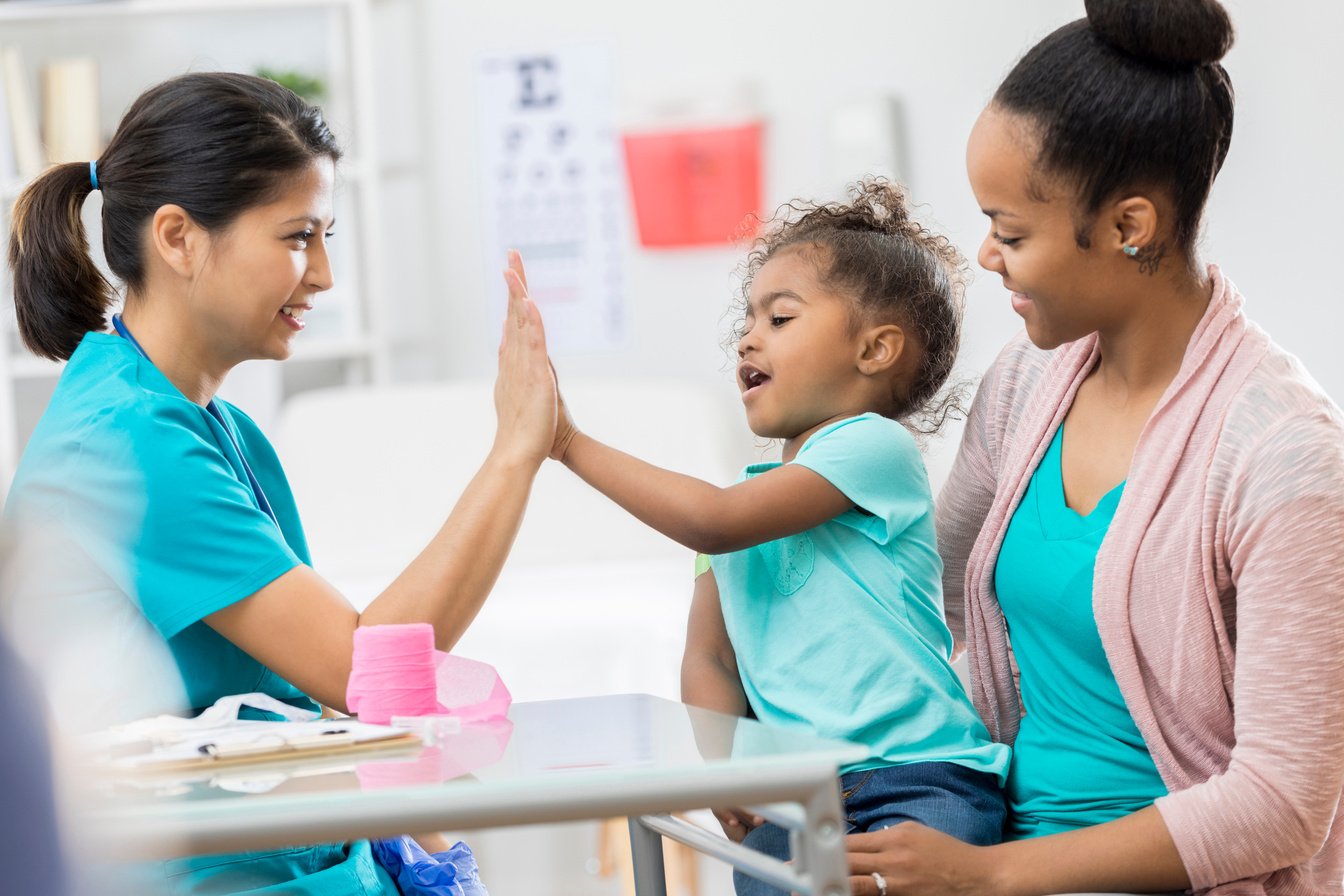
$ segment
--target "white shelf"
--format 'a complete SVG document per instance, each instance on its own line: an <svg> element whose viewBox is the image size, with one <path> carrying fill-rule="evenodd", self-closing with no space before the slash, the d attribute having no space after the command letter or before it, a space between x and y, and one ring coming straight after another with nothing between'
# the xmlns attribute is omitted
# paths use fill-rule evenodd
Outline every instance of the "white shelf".
<svg viewBox="0 0 1344 896"><path fill-rule="evenodd" d="M28 354L22 354L9 357L10 376L15 380L28 380L58 377L65 367L64 362L53 361Z"/></svg>
<svg viewBox="0 0 1344 896"><path fill-rule="evenodd" d="M347 319L299 336L287 363L297 376L280 378L275 386L257 379L248 397L263 416L292 392L327 385L385 380L391 364L384 334L385 314L367 299L384 293L380 187L391 171L377 159L370 12L377 0L49 0L8 0L0 3L0 44L10 40L35 49L24 57L30 71L49 56L83 51L124 76L106 80L104 105L122 110L139 90L182 70L180 47L162 44L163 39L181 33L194 52L208 58L212 50L235 50L236 35L275 20L267 43L281 60L292 54L296 66L310 68L328 84L328 118L340 124L351 154L340 165L340 178L348 185L356 226L358 254L347 261L351 292L340 296ZM65 364L37 358L11 344L12 318L0 325L0 388L0 479L7 479L40 408L33 406L41 386L54 384ZM8 242L9 208L27 183L0 182L0 247ZM125 50L136 45L134 72L125 74ZM233 64L250 68L256 61L245 55ZM6 285L0 287L0 302L13 302ZM69 35L76 34L78 47L71 45ZM322 52L313 52L313 44L323 44Z"/></svg>
<svg viewBox="0 0 1344 896"><path fill-rule="evenodd" d="M293 354L285 363L312 361L351 360L371 357L373 350L371 344L364 339L342 340L329 339L315 340L305 344L301 337L296 341Z"/></svg>
<svg viewBox="0 0 1344 896"><path fill-rule="evenodd" d="M292 357L284 363L343 361L367 359L372 355L372 347L367 340L316 340L308 344L297 343ZM9 360L9 375L14 381L33 380L59 377L65 366L64 362L53 361L27 354L11 356Z"/></svg>
<svg viewBox="0 0 1344 896"><path fill-rule="evenodd" d="M348 157L341 160L338 167L338 178L345 182L364 181L374 172L371 166L361 158ZM390 178L414 175L418 175L422 172L419 163L379 164L377 173L379 178ZM16 200L29 181L0 183L0 203L10 207Z"/></svg>
<svg viewBox="0 0 1344 896"><path fill-rule="evenodd" d="M74 0L58 2L54 0L9 0L0 9L0 21L39 21L77 18L82 20L170 15L175 14L208 14L330 8L350 5L350 0Z"/></svg>

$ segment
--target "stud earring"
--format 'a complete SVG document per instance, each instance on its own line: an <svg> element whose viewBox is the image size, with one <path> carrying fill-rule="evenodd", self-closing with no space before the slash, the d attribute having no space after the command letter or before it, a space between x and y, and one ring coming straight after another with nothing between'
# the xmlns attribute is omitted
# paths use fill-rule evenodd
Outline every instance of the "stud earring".
<svg viewBox="0 0 1344 896"><path fill-rule="evenodd" d="M1122 246L1122 251L1127 257L1134 258L1138 253L1138 247L1129 245Z"/></svg>

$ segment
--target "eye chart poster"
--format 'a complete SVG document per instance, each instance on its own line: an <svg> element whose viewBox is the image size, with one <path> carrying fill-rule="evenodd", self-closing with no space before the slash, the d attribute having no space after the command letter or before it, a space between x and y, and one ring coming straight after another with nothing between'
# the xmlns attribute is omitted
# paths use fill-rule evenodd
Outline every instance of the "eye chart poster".
<svg viewBox="0 0 1344 896"><path fill-rule="evenodd" d="M529 290L545 317L549 347L554 354L597 352L623 347L628 330L623 278L623 254L627 245L628 217L619 137L615 127L614 67L608 50L591 46L493 53L480 59L477 81L478 123L483 243L488 291L492 297L492 336L497 336L506 305L501 275L508 248L520 250L527 271Z"/></svg>

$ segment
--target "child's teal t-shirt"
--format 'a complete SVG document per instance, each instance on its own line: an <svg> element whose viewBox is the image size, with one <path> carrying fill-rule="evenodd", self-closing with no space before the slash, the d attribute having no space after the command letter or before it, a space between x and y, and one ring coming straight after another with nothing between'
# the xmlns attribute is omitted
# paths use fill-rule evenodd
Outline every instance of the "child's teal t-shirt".
<svg viewBox="0 0 1344 896"><path fill-rule="evenodd" d="M274 449L247 415L218 400L223 422L189 400L127 341L111 334L88 333L70 359L24 453L5 505L6 524L19 546L18 563L17 615L30 621L47 620L44 635L58 653L64 640L78 645L88 692L104 704L85 708L122 715L99 718L104 724L161 712L193 712L228 694L258 691L309 708L316 707L305 695L210 628L202 618L249 596L310 557L293 497ZM177 889L196 892L232 892L282 882L283 893L396 893L363 842L232 856L199 857L163 863L162 874ZM251 467L277 519L263 512L248 482L243 463ZM57 706L62 716L72 716L72 707Z"/></svg>
<svg viewBox="0 0 1344 896"><path fill-rule="evenodd" d="M1018 667L1025 713L1015 742L1007 792L1009 806L1008 839L1022 839L1097 824L1137 811L1167 792L1126 704L1104 652L1093 610L1093 575L1097 554L1122 496L1123 483L1104 496L1090 514L1083 516L1066 505L1061 468L1063 429L1061 425L1032 478L1004 538L995 570L995 586Z"/></svg>
<svg viewBox="0 0 1344 896"><path fill-rule="evenodd" d="M761 721L867 745L872 755L842 771L925 761L946 761L1005 778L1009 760L1008 747L993 743L949 662L953 642L943 618L940 561L935 542L932 495L921 456L911 434L897 423L870 412L824 427L807 440L792 463L814 470L847 496L856 507L806 532L711 559L727 628L750 707ZM765 462L745 468L744 480L780 465Z"/></svg>

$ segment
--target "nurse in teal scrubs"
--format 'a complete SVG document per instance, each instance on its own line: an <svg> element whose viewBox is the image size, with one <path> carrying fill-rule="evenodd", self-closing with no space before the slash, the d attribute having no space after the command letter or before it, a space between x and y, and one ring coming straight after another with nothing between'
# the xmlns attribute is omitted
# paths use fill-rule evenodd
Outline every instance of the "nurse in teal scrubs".
<svg viewBox="0 0 1344 896"><path fill-rule="evenodd" d="M319 111L274 82L237 74L201 73L174 78L149 90L133 104L97 162L53 166L25 190L14 208L10 253L20 334L35 354L69 361L22 458L4 509L7 527L20 546L12 616L30 627L28 641L56 673L76 669L83 689L77 705L56 705L57 715L103 724L160 712L192 712L227 694L260 691L294 704L344 709L355 627L379 623L433 623L439 648L449 650L481 607L513 542L536 473L552 442L556 406L540 318L526 298L511 299L496 389L498 428L493 448L437 535L401 576L360 614L312 568L297 508L274 450L246 413L214 396L229 371L244 360L287 358L333 281L327 246L333 234L332 190L339 150ZM362 842L164 862L147 888L200 893L395 894L395 886ZM125 309L108 321L115 295L90 258L79 210L94 189L102 192L103 243L109 268L124 283Z"/></svg>

